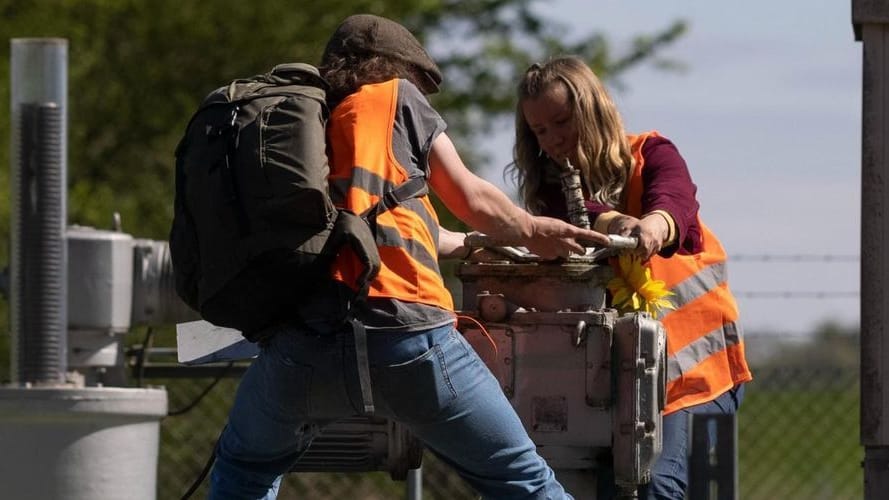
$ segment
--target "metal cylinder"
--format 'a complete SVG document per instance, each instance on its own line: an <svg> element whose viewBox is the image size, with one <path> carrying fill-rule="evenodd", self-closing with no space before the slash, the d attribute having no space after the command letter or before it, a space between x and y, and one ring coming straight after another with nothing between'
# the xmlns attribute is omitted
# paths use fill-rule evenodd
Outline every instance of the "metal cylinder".
<svg viewBox="0 0 889 500"><path fill-rule="evenodd" d="M44 388L0 388L0 439L4 452L0 454L0 497L12 499L79 500L113 499L152 500L157 499L156 482L161 419L167 414L168 404L166 391L162 389L108 388Z"/></svg>
<svg viewBox="0 0 889 500"><path fill-rule="evenodd" d="M292 468L290 472L352 472L387 471L394 480L405 480L411 470L419 468L422 456L422 444L402 425L394 421L378 417L354 417L339 420L327 425L321 434L314 439L311 445Z"/></svg>
<svg viewBox="0 0 889 500"><path fill-rule="evenodd" d="M166 241L139 239L134 241L133 256L133 275L132 324L158 325L189 321L200 319L200 315L184 303L178 296L175 289L175 283L169 246Z"/></svg>
<svg viewBox="0 0 889 500"><path fill-rule="evenodd" d="M101 230L82 226L70 226L67 232L69 269L68 276L68 334L67 338L68 356L67 361L69 370L83 374L84 385L126 385L124 370L124 337L130 328L131 301L133 284L133 237L122 232Z"/></svg>
<svg viewBox="0 0 889 500"><path fill-rule="evenodd" d="M124 334L129 331L132 305L133 275L133 237L123 232L102 230L83 226L70 226L67 232L68 255L70 266L68 277L69 294L68 301L68 326L73 331L99 331L107 334L116 333Z"/></svg>
<svg viewBox="0 0 889 500"><path fill-rule="evenodd" d="M12 175L11 226L10 307L12 343L12 380L19 383L52 384L64 382L66 369L67 277L67 253L65 235L66 205L66 155L67 41L62 39L12 39L11 44L11 110L12 118L11 167Z"/></svg>

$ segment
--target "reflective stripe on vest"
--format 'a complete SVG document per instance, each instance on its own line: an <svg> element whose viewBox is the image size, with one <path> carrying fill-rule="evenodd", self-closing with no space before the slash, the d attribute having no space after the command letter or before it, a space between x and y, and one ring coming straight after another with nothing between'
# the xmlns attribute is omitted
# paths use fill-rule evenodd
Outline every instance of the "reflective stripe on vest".
<svg viewBox="0 0 889 500"><path fill-rule="evenodd" d="M401 165L395 158L392 146L398 99L398 79L379 84L367 85L345 99L332 112L328 127L328 139L331 170L330 181L331 197L337 205L360 214L377 203L383 194L406 181L410 176L424 174L411 165ZM376 239L382 261L380 273L370 286L369 296L426 304L449 310L453 309L452 298L445 286L438 265L438 219L428 195L409 200L377 217ZM357 260L348 249L340 253L335 263L334 277L346 283L354 283L360 268Z"/></svg>
<svg viewBox="0 0 889 500"><path fill-rule="evenodd" d="M676 308L660 318L667 330L667 393L665 414L694 405L711 401L736 384L752 379L744 354L743 334L738 322L738 309L727 283L726 254L720 242L710 230L698 219L701 230L701 252L694 255L675 254L669 258L653 256L648 263L654 279L663 280L667 288L675 294L670 298ZM646 139L657 135L657 132L628 137L636 165L627 183L626 202L628 214L638 218L642 215L642 170L644 166L642 148Z"/></svg>
<svg viewBox="0 0 889 500"><path fill-rule="evenodd" d="M387 181L376 174L356 165L350 179L330 179L329 185L331 198L338 206L342 206L351 185L360 186L367 193L385 193L397 187L394 183ZM438 222L434 210L430 213L422 199L410 199L401 203L414 212L429 226L435 229L434 235L437 241Z"/></svg>

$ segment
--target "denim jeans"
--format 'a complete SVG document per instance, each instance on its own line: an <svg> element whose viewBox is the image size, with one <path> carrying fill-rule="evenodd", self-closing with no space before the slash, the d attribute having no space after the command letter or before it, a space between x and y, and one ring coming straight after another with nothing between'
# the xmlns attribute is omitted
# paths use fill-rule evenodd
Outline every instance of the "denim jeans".
<svg viewBox="0 0 889 500"><path fill-rule="evenodd" d="M690 420L692 414L735 414L743 399L744 385L742 384L727 391L712 401L680 410L663 417L662 432L662 453L653 466L651 482L639 488L638 497L644 500L684 500L688 482ZM613 471L605 466L599 475L598 500L614 499L616 493L613 484ZM710 429L708 437L709 443L716 443L715 429Z"/></svg>
<svg viewBox="0 0 889 500"><path fill-rule="evenodd" d="M368 333L368 346L376 414L401 422L431 450L452 467L485 499L570 499L536 449L492 374L459 332L449 325L420 332L402 333ZM328 422L355 414L361 400L356 374L354 348L350 331L319 335L289 327L271 337L242 380L217 449L216 463L211 474L211 499L275 498L282 478Z"/></svg>

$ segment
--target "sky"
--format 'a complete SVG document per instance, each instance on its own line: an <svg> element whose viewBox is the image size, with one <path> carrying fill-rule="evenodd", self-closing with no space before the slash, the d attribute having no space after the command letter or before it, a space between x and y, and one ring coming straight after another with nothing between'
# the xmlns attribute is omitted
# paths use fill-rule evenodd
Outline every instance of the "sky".
<svg viewBox="0 0 889 500"><path fill-rule="evenodd" d="M859 323L860 174L861 166L861 43L854 40L850 0L752 0L744 2L621 0L556 0L539 2L539 12L565 26L568 38L596 31L606 34L616 50L626 49L633 35L656 32L680 17L689 23L689 31L661 54L685 65L682 72L667 72L646 64L621 75L621 87L611 90L629 132L656 130L673 141L685 159L698 190L701 219L718 235L729 255L729 285L736 294L745 331L805 335L827 320L854 327ZM493 161L479 174L514 194L514 186L503 180L502 169L511 161L512 131L507 130L492 137L487 149Z"/></svg>

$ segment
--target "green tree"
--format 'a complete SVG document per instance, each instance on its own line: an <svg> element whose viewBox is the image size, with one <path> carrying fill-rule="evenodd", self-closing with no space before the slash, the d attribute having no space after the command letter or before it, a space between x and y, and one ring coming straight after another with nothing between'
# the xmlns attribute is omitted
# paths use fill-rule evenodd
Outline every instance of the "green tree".
<svg viewBox="0 0 889 500"><path fill-rule="evenodd" d="M532 61L558 52L582 55L604 78L616 78L627 68L644 61L663 64L656 51L682 35L686 25L679 20L654 33L640 36L626 53L616 54L603 36L593 33L567 44L559 38L564 28L540 13L541 0L437 0L381 2L362 0L293 3L280 0L217 0L210 2L191 0L0 0L0 33L5 40L20 37L61 37L69 39L68 221L108 229L113 211L122 214L123 230L138 237L166 239L172 212L173 150L192 111L210 90L232 79L262 72L283 61L318 61L327 37L342 18L355 12L371 12L400 20L430 47L446 75L445 91L433 100L449 122L451 133L469 158L475 158L476 137L513 112L513 86L518 74ZM0 168L0 237L9 237L9 170ZM9 116L9 58L0 58L0 115ZM0 120L0 157L9 158L10 123ZM0 366L5 358L6 335L0 335ZM8 261L6 245L0 247L0 261Z"/></svg>

